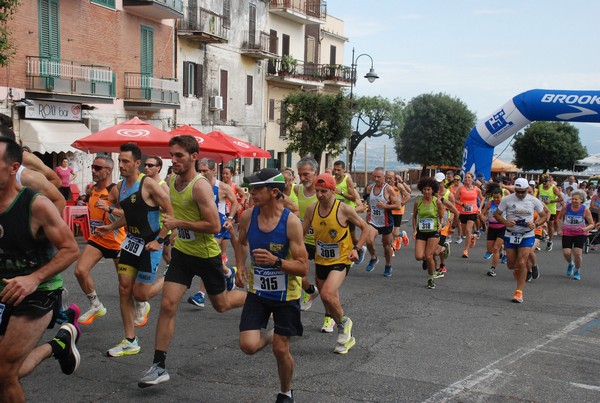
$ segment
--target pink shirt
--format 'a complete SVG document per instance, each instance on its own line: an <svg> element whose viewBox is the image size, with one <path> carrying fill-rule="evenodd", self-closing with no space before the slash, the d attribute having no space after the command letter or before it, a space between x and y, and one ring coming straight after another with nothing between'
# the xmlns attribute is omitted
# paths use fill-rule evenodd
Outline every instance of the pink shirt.
<svg viewBox="0 0 600 403"><path fill-rule="evenodd" d="M69 187L70 185L72 169L68 166L66 169L62 169L64 168L56 166L55 171L59 177L61 181L61 187Z"/></svg>

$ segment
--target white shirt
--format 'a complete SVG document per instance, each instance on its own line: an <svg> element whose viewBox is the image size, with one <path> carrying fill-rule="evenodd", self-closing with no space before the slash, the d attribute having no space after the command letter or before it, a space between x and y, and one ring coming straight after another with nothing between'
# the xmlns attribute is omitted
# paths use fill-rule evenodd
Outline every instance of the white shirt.
<svg viewBox="0 0 600 403"><path fill-rule="evenodd" d="M528 194L521 200L514 194L510 194L502 199L497 210L501 210L507 221L511 221L517 224L512 228L507 227L507 231L514 233L522 233L524 238L534 236L534 229L529 228L528 223L534 221L534 211L540 213L544 210L544 206L540 200Z"/></svg>

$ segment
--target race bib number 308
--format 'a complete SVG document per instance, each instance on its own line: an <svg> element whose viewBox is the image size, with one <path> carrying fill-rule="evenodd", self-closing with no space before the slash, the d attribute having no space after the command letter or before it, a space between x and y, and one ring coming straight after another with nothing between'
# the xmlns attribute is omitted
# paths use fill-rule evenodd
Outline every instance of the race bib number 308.
<svg viewBox="0 0 600 403"><path fill-rule="evenodd" d="M180 240L187 241L191 241L195 240L195 232L187 229L179 228L178 229L178 237Z"/></svg>
<svg viewBox="0 0 600 403"><path fill-rule="evenodd" d="M335 243L325 243L318 240L316 244L317 249L317 253L320 257L328 259L336 259L340 257L340 251L339 244Z"/></svg>

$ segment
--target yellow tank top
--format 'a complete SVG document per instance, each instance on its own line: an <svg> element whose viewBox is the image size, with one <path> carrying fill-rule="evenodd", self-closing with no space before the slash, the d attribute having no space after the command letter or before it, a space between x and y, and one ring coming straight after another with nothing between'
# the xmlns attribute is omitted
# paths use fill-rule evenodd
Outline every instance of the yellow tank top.
<svg viewBox="0 0 600 403"><path fill-rule="evenodd" d="M339 208L341 201L336 199L332 208L325 217L320 216L319 211L319 202L315 207L312 219L312 225L314 229L314 234L316 246L315 260L315 264L325 265L329 266L339 264L351 265L348 256L352 249L353 245L348 226L342 226L338 221L337 217Z"/></svg>
<svg viewBox="0 0 600 403"><path fill-rule="evenodd" d="M542 184L539 187L539 197L542 202L550 201L554 200L558 198L554 193L554 185L550 186L550 188L548 189L544 189ZM557 205L556 203L546 204L551 214L556 214L557 209Z"/></svg>
<svg viewBox="0 0 600 403"><path fill-rule="evenodd" d="M220 255L220 249L213 235L215 234L198 232L186 229L179 228L177 237L173 247L188 255L203 258L211 258ZM170 191L170 198L174 211L174 217L186 221L199 221L203 220L203 216L196 202L193 198L192 189L197 180L207 180L204 176L199 174L181 191L175 190L175 183L176 175L172 175L169 185Z"/></svg>
<svg viewBox="0 0 600 403"><path fill-rule="evenodd" d="M299 204L298 197L295 193L294 190L295 187L299 185L295 184L292 184L291 189L291 191L289 197L293 204L297 205Z"/></svg>
<svg viewBox="0 0 600 403"><path fill-rule="evenodd" d="M308 207L318 201L316 195L316 194L310 197L304 196L304 186L299 184L298 189L298 197L299 215L301 220L303 222L305 213ZM305 244L311 245L315 245L314 232L312 225L304 239Z"/></svg>
<svg viewBox="0 0 600 403"><path fill-rule="evenodd" d="M347 181L348 175L345 175L341 183L336 183L336 188L341 190L342 192L347 194L349 193L348 188ZM336 193L335 195L336 199L337 199L350 206L354 208L356 207L356 202L350 200L341 195Z"/></svg>

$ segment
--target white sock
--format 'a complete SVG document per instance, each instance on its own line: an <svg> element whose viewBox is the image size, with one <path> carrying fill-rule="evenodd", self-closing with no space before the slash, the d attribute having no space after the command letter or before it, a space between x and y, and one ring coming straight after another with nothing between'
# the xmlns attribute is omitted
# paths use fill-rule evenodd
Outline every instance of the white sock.
<svg viewBox="0 0 600 403"><path fill-rule="evenodd" d="M279 393L287 396L291 398L292 398L292 394L291 390L287 392L284 392L280 391Z"/></svg>
<svg viewBox="0 0 600 403"><path fill-rule="evenodd" d="M97 307L101 305L101 303L99 300L95 291L90 292L92 293L86 294L86 295L92 307Z"/></svg>

